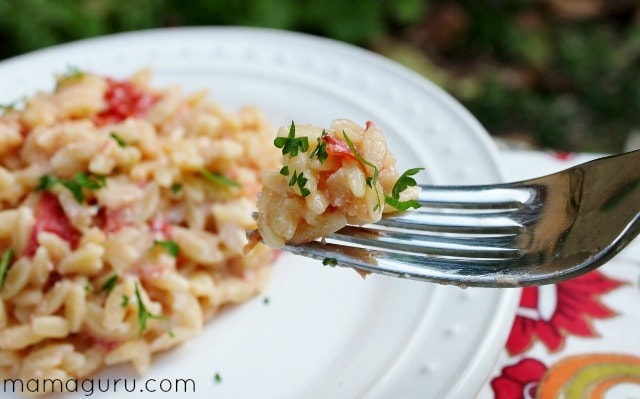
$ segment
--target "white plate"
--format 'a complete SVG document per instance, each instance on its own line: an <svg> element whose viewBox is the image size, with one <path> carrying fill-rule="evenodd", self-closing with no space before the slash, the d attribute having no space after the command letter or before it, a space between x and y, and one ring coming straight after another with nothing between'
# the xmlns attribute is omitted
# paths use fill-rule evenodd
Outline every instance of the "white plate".
<svg viewBox="0 0 640 399"><path fill-rule="evenodd" d="M189 390L188 398L213 398L472 398L484 383L509 331L519 295L519 290L461 289L374 275L364 280L350 269L326 268L318 262L283 254L274 267L273 280L266 293L248 303L225 312L206 326L204 333L179 348L157 357L149 375L137 378L129 367L111 368L94 377L94 397L149 397L142 386L148 378L154 397L178 378L194 380L195 394ZM262 108L276 126L291 121L327 126L334 117L349 118L362 123L370 119L383 128L401 169L425 165L429 180L439 183L486 183L501 180L495 150L485 131L469 113L436 86L403 67L367 51L333 41L287 32L240 28L186 28L123 34L78 42L32 53L0 63L0 102L10 101L40 89L52 89L54 73L62 73L69 65L122 78L147 65L155 69L154 85L181 84L186 92L210 87L212 98L228 109L251 103ZM113 393L114 378L129 379L128 389L136 382L135 394L126 394L122 380ZM98 393L98 378L103 390L110 383L107 393ZM82 390L71 397L86 397ZM216 372L222 377L221 383L214 380Z"/></svg>

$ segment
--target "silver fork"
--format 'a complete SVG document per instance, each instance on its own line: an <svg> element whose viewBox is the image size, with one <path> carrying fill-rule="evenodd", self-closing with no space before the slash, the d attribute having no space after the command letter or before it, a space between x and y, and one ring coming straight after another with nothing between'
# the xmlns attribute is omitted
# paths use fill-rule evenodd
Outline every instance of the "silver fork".
<svg viewBox="0 0 640 399"><path fill-rule="evenodd" d="M350 225L322 240L302 245L286 245L284 249L292 253L322 260L324 264L352 267L362 271L459 286L514 287L555 283L583 274L600 266L626 246L640 231L640 150L588 162L548 176L512 183L471 186L423 186L419 199L421 209L386 216L377 223L360 226Z"/></svg>

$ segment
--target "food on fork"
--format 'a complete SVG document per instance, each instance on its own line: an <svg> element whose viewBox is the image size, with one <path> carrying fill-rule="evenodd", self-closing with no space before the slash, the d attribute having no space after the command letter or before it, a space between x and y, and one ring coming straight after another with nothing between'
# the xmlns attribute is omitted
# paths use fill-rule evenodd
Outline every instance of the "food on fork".
<svg viewBox="0 0 640 399"><path fill-rule="evenodd" d="M272 248L280 248L287 244L301 244L327 236L348 224L364 224L378 222L384 213L405 210L421 206L415 199L419 190L413 177L423 168L410 169L400 175L396 169L396 160L388 148L381 129L369 120L363 127L347 119L337 119L332 122L329 129L308 125L289 125L280 128L273 144L281 150L283 167L279 170L266 172L263 179L264 185L258 203L258 231L251 234L249 247L261 240Z"/></svg>
<svg viewBox="0 0 640 399"><path fill-rule="evenodd" d="M150 70L143 70L125 81L113 79L73 69L58 78L54 92L39 92L22 103L5 106L0 113L0 375L23 379L84 378L107 364L130 363L142 374L149 368L154 353L172 348L201 331L204 323L227 305L240 303L259 293L267 281L273 251L262 244L245 257L246 230L257 227L252 215L262 183L262 170L278 167L278 151L271 146L273 132L258 109L247 107L231 113L207 99L206 91L184 96L179 87L156 89L149 86Z"/></svg>

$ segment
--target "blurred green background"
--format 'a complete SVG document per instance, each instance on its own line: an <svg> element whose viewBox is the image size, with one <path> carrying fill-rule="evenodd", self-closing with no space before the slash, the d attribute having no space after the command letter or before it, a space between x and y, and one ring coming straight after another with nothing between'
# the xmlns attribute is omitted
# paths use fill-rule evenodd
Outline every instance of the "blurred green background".
<svg viewBox="0 0 640 399"><path fill-rule="evenodd" d="M569 151L620 151L640 133L640 6L636 0L494 0L487 1L437 0L298 0L29 0L0 0L0 59L68 41L116 32L158 27L196 25L251 25L296 30L341 40L373 50L405 64L428 77L461 101L492 134L521 145Z"/></svg>

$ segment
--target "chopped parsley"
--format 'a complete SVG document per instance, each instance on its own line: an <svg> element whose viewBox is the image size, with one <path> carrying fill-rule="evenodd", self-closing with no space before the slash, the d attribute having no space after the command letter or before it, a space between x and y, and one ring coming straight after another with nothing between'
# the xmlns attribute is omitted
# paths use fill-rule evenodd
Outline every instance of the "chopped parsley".
<svg viewBox="0 0 640 399"><path fill-rule="evenodd" d="M322 262L323 265L328 266L336 266L337 264L337 260L334 258L325 258Z"/></svg>
<svg viewBox="0 0 640 399"><path fill-rule="evenodd" d="M11 262L14 256L14 252L11 248L6 251L5 252L0 260L0 290L1 290L4 284L7 273Z"/></svg>
<svg viewBox="0 0 640 399"><path fill-rule="evenodd" d="M182 188L182 184L175 182L177 183L174 183L170 186L170 190L175 194L179 192Z"/></svg>
<svg viewBox="0 0 640 399"><path fill-rule="evenodd" d="M378 180L379 172L378 168L374 165L362 157L355 147L355 146L343 130L343 135L346 142L351 152L356 159L364 165L369 166L374 169L373 176L366 177L366 182L368 186L374 189L376 194L377 202L376 206L374 207L374 211L380 210L381 206L380 195L376 184Z"/></svg>
<svg viewBox="0 0 640 399"><path fill-rule="evenodd" d="M84 72L77 67L72 65L68 65L65 73L60 76L57 80L56 89L65 83L69 81L81 78L85 76L85 72Z"/></svg>
<svg viewBox="0 0 640 399"><path fill-rule="evenodd" d="M91 190L96 190L102 188L106 186L106 176L89 176L83 173L78 172L74 176L72 180L81 186L87 188Z"/></svg>
<svg viewBox="0 0 640 399"><path fill-rule="evenodd" d="M24 100L24 97L20 97L22 98L19 98L10 103L8 103L0 104L0 112L2 112L12 110L16 108L18 104Z"/></svg>
<svg viewBox="0 0 640 399"><path fill-rule="evenodd" d="M328 158L328 154L326 150L327 144L325 140L323 138L327 135L326 131L323 130L321 137L316 140L318 141L317 145L311 153L309 158L313 158L314 156L322 163Z"/></svg>
<svg viewBox="0 0 640 399"><path fill-rule="evenodd" d="M116 133L111 131L110 136L119 146L123 148L128 146L128 143Z"/></svg>
<svg viewBox="0 0 640 399"><path fill-rule="evenodd" d="M214 381L217 385L218 384L222 382L222 378L220 373L215 373L214 377Z"/></svg>
<svg viewBox="0 0 640 399"><path fill-rule="evenodd" d="M228 187L237 188L241 188L241 184L216 172L211 172L203 169L200 172L203 177L212 182L218 185Z"/></svg>
<svg viewBox="0 0 640 399"><path fill-rule="evenodd" d="M106 178L103 176L92 176L78 171L71 179L64 179L47 175L41 176L36 187L37 190L43 190L47 191L52 189L56 184L60 184L66 188L71 192L78 203L84 203L86 198L83 189L96 190L106 186Z"/></svg>
<svg viewBox="0 0 640 399"><path fill-rule="evenodd" d="M39 179L38 183L36 187L36 190L43 191L47 191L53 188L53 186L59 182L59 179L56 178L52 176L46 175L42 175Z"/></svg>
<svg viewBox="0 0 640 399"><path fill-rule="evenodd" d="M398 179L392 189L392 195L385 198L386 203L400 211L405 211L410 208L416 209L421 207L420 203L413 199L405 201L399 201L400 193L409 187L417 186L415 179L411 177L425 168L412 168L404 172Z"/></svg>
<svg viewBox="0 0 640 399"><path fill-rule="evenodd" d="M165 316L159 315L155 315L149 312L146 308L142 300L138 285L136 282L135 287L135 294L138 305L138 309L139 333L141 336L146 329L148 319L162 319L167 321L168 325L168 332L169 336L173 337L175 336L171 328L169 319Z"/></svg>
<svg viewBox="0 0 640 399"><path fill-rule="evenodd" d="M169 240L154 240L154 246L160 246L170 255L176 259L180 252L180 248L179 246L175 241Z"/></svg>
<svg viewBox="0 0 640 399"><path fill-rule="evenodd" d="M396 209L402 211L412 208L416 209L421 206L418 201L414 200L400 201L399 199L400 193L410 186L416 186L416 181L411 177L425 168L412 168L403 173L396 182L393 187L391 196L385 196L385 202ZM368 186L374 188L377 198L380 198L376 183L377 183L379 172L378 168L365 159L363 158L345 132L343 130L343 135L346 142L355 158L364 165L369 166L374 169L373 176L366 177L366 182ZM381 209L381 203L379 199L378 202L374 209L374 211Z"/></svg>
<svg viewBox="0 0 640 399"><path fill-rule="evenodd" d="M279 172L281 175L288 176L290 172L288 166L283 166L280 170L280 172Z"/></svg>
<svg viewBox="0 0 640 399"><path fill-rule="evenodd" d="M290 127L289 133L287 137L276 137L274 140L274 145L278 148L282 148L282 155L288 155L295 158L299 151L305 152L309 149L308 137L295 137L295 125L293 120Z"/></svg>
<svg viewBox="0 0 640 399"><path fill-rule="evenodd" d="M294 186L296 183L300 191L301 195L304 197L310 195L310 190L305 187L306 183L307 183L308 179L304 177L303 173L301 171L298 175L296 171L295 170L288 184L290 186Z"/></svg>
<svg viewBox="0 0 640 399"><path fill-rule="evenodd" d="M92 285L91 285L90 281L86 281L84 285L84 289L86 293L91 293L93 289Z"/></svg>
<svg viewBox="0 0 640 399"><path fill-rule="evenodd" d="M106 291L104 292L110 293L113 289L117 283L119 279L119 275L115 274L105 281L101 287L101 291Z"/></svg>
<svg viewBox="0 0 640 399"><path fill-rule="evenodd" d="M268 297L264 297L263 300L263 304L268 305L270 302L270 298Z"/></svg>
<svg viewBox="0 0 640 399"><path fill-rule="evenodd" d="M122 308L126 308L128 306L129 302L129 296L125 295L122 296L121 306Z"/></svg>

